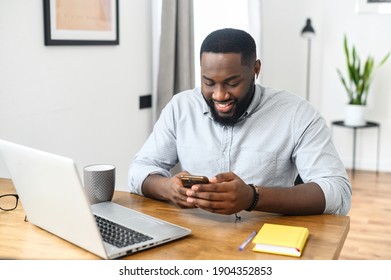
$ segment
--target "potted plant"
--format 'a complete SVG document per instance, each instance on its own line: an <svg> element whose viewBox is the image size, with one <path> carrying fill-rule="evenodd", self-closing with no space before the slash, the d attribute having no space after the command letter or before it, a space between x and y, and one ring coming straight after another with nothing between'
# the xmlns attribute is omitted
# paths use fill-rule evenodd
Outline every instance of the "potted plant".
<svg viewBox="0 0 391 280"><path fill-rule="evenodd" d="M351 50L349 50L346 34L344 37L344 48L347 70L347 78L345 78L341 71L338 68L337 71L344 87L348 95L349 102L345 109L345 124L347 125L356 126L365 125L364 111L366 106L369 89L373 78L375 68L378 68L385 63L391 54L391 51L382 59L378 65L376 65L373 57L369 55L363 64L358 54L354 45L353 45Z"/></svg>

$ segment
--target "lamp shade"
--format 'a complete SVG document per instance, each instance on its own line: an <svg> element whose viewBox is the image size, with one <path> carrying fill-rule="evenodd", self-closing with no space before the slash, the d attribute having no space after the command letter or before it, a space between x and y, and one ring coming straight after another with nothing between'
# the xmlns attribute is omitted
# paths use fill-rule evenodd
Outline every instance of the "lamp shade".
<svg viewBox="0 0 391 280"><path fill-rule="evenodd" d="M312 39L315 35L315 31L311 24L311 20L309 17L306 21L306 25L304 27L301 32L301 36L308 39Z"/></svg>

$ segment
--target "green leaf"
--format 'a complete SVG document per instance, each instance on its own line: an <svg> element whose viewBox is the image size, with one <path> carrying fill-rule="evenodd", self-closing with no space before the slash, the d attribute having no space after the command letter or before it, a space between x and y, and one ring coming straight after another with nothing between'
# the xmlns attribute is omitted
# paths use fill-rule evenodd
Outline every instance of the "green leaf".
<svg viewBox="0 0 391 280"><path fill-rule="evenodd" d="M378 67L382 66L388 59L390 57L391 53L390 51L381 61L382 62L380 62Z"/></svg>
<svg viewBox="0 0 391 280"><path fill-rule="evenodd" d="M373 74L375 67L375 62L373 57L368 56L364 64L362 66L360 57L355 46L353 45L350 51L346 34L344 34L344 50L346 62L347 72L347 78L346 80L341 71L337 69L338 74L343 85L348 95L349 99L349 104L357 104L364 105L366 104L369 90L373 78ZM388 60L391 55L391 51L385 55L376 68L378 68L384 64Z"/></svg>
<svg viewBox="0 0 391 280"><path fill-rule="evenodd" d="M349 102L353 99L353 95L350 89L347 84L345 79L343 75L339 69L337 69L339 75L343 85L344 85L346 91L347 91L349 98Z"/></svg>

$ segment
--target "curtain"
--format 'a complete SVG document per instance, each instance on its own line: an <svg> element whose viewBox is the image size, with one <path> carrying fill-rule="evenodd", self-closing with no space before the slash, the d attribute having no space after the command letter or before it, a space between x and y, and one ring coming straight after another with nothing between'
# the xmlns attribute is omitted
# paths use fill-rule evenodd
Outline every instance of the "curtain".
<svg viewBox="0 0 391 280"><path fill-rule="evenodd" d="M159 116L161 111L175 93L185 90L193 88L195 83L194 72L194 66L193 11L193 0L163 0L161 3L160 40L155 42L155 48L159 49L154 55L155 62L154 66L158 70L154 75L153 97L152 95L153 105L153 114L152 119L154 124ZM155 39L160 30L154 32Z"/></svg>

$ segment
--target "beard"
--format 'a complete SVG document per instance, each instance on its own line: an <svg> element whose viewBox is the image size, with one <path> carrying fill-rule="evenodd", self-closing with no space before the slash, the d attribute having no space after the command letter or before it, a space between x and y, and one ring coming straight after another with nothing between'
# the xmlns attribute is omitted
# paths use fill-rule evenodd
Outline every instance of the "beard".
<svg viewBox="0 0 391 280"><path fill-rule="evenodd" d="M234 104L234 110L232 114L228 116L225 116L221 115L216 111L214 101L213 99L206 99L206 101L210 109L213 119L218 123L224 126L233 126L238 122L240 118L247 109L253 97L255 89L254 84L255 86L255 82L253 81L250 85L244 98L240 101L237 100L239 99L233 98L232 101Z"/></svg>

